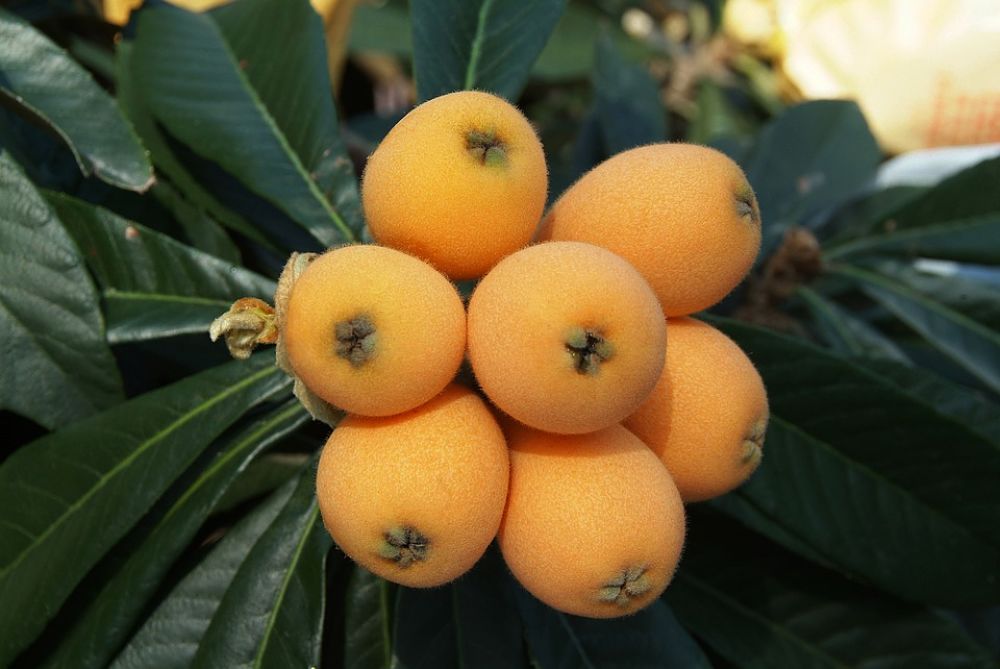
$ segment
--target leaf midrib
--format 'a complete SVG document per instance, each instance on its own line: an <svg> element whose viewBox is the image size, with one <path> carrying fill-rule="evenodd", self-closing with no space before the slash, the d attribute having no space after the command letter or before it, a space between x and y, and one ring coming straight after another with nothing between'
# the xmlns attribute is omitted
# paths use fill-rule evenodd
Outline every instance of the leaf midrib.
<svg viewBox="0 0 1000 669"><path fill-rule="evenodd" d="M29 544L11 563L0 569L0 583L4 582L17 566L69 518L76 514L78 509L104 488L110 481L156 444L196 417L230 396L262 379L278 372L277 368L266 368L247 377L243 380L227 388L209 400L201 404L143 442L127 456L108 471L78 499L67 507L65 511Z"/></svg>
<svg viewBox="0 0 1000 669"><path fill-rule="evenodd" d="M273 629L276 624L278 613L288 591L288 587L306 545L317 530L319 510L317 503L314 499L311 505L312 509L309 514L305 525L306 529L301 536L286 570L276 599L271 609L261 642L258 647L253 664L254 669L261 669L263 661Z"/></svg>
<svg viewBox="0 0 1000 669"><path fill-rule="evenodd" d="M476 83L479 62L482 56L483 45L486 39L486 25L489 14L495 0L483 0L477 15L477 24L470 49L469 60L467 64L463 88L466 90L473 90Z"/></svg>

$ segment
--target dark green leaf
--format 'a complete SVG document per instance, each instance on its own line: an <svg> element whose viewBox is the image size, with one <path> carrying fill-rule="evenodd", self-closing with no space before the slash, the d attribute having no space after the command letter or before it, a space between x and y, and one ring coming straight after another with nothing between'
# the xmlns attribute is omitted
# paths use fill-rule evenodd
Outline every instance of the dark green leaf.
<svg viewBox="0 0 1000 669"><path fill-rule="evenodd" d="M243 72L292 148L322 193L357 237L364 225L356 175L339 132L337 114L332 94L323 22L307 0L243 0L237 3L224 4L212 13L226 41L239 61Z"/></svg>
<svg viewBox="0 0 1000 669"><path fill-rule="evenodd" d="M891 340L866 322L810 288L800 284L795 295L803 300L817 324L820 336L833 350L849 355L889 359L906 364L911 364L904 352Z"/></svg>
<svg viewBox="0 0 1000 669"><path fill-rule="evenodd" d="M659 87L643 66L626 61L608 32L603 31L597 41L593 82L598 117L605 150L610 155L641 145L667 140L666 111L660 101Z"/></svg>
<svg viewBox="0 0 1000 669"><path fill-rule="evenodd" d="M192 667L210 669L221 667L313 667L319 664L321 635L325 602L325 559L332 542L320 519L315 489L315 465L310 463L299 478L295 489L285 506L249 552L229 585L200 642Z"/></svg>
<svg viewBox="0 0 1000 669"><path fill-rule="evenodd" d="M221 226L210 215L207 210L188 201L168 181L160 180L150 189L150 193L161 205L172 213L174 219L182 229L187 240L197 249L230 262L240 263L240 252Z"/></svg>
<svg viewBox="0 0 1000 669"><path fill-rule="evenodd" d="M104 667L112 660L135 626L137 620L172 564L191 539L222 496L259 453L307 421L309 416L296 400L292 400L251 423L228 440L208 466L158 520L156 526L96 594L44 666L53 669L70 666L80 669Z"/></svg>
<svg viewBox="0 0 1000 669"><path fill-rule="evenodd" d="M817 232L830 242L824 242L824 249L847 243L870 234L875 235L892 230L897 224L892 217L902 206L926 193L929 189L921 186L893 186L865 194L846 204L817 228Z"/></svg>
<svg viewBox="0 0 1000 669"><path fill-rule="evenodd" d="M406 6L387 2L377 5L362 3L355 8L350 31L348 48L353 53L374 52L383 52L400 55L408 59L411 55L412 50L410 21Z"/></svg>
<svg viewBox="0 0 1000 669"><path fill-rule="evenodd" d="M56 428L118 403L122 396L121 383L114 360L106 344L96 291L81 263L80 255L52 210L9 155L0 148L0 326L0 349L4 363L4 382L0 388L0 406L28 417L46 428Z"/></svg>
<svg viewBox="0 0 1000 669"><path fill-rule="evenodd" d="M628 617L602 620L582 618L561 613L544 605L521 588L517 588L516 596L525 626L525 634L530 654L539 669L707 669L711 666L701 650L680 625L663 601L656 601L641 611Z"/></svg>
<svg viewBox="0 0 1000 669"><path fill-rule="evenodd" d="M0 96L6 96L46 124L67 143L85 176L91 174L113 185L130 190L145 191L153 182L152 169L147 157L133 130L113 101L98 85L87 72L65 52L21 18L0 8Z"/></svg>
<svg viewBox="0 0 1000 669"><path fill-rule="evenodd" d="M541 52L565 6L565 0L412 0L410 4L414 54L414 67L418 98L423 101L457 90L484 90L512 99L516 98L527 80L531 66Z"/></svg>
<svg viewBox="0 0 1000 669"><path fill-rule="evenodd" d="M822 209L839 203L860 189L874 177L881 153L856 104L848 101L814 101L792 107L763 129L745 166L747 175L759 201L764 225L763 258L773 249L788 226Z"/></svg>
<svg viewBox="0 0 1000 669"><path fill-rule="evenodd" d="M926 257L973 263L1000 264L1000 213L993 213L967 219L950 219L946 222L909 229L903 228L853 239L840 244L827 247L824 251L824 257L829 260L874 254L900 256L909 258Z"/></svg>
<svg viewBox="0 0 1000 669"><path fill-rule="evenodd" d="M832 274L854 280L864 292L920 334L930 343L996 392L1000 392L1000 334L977 322L943 305L932 298L926 297L895 281L860 268L839 265L830 270Z"/></svg>
<svg viewBox="0 0 1000 669"><path fill-rule="evenodd" d="M911 263L880 259L863 263L878 273L900 283L926 298L935 301L976 321L995 331L1000 331L1000 292L997 285L1000 281L1000 268L989 268L945 261L921 259ZM989 281L990 272L994 278Z"/></svg>
<svg viewBox="0 0 1000 669"><path fill-rule="evenodd" d="M345 626L344 669L389 669L392 655L390 596L390 586L386 581L359 567L354 570L348 582L345 604Z"/></svg>
<svg viewBox="0 0 1000 669"><path fill-rule="evenodd" d="M838 575L798 559L736 525L702 513L694 513L681 569L665 595L683 624L713 647L721 656L746 669L782 667L836 669L847 667L876 667L882 669L991 667L989 656L952 621L921 607L904 604L876 591L863 588Z"/></svg>
<svg viewBox="0 0 1000 669"><path fill-rule="evenodd" d="M894 213L892 217L900 228L909 229L949 221L975 218L1000 212L1000 191L995 187L1000 181L1000 157L984 161L946 179L920 197L911 201Z"/></svg>
<svg viewBox="0 0 1000 669"><path fill-rule="evenodd" d="M453 615L456 622L456 634L462 666L472 669L514 669L527 666L527 656L524 645L520 620L513 593L513 580L496 546L492 545L472 570L453 583Z"/></svg>
<svg viewBox="0 0 1000 669"><path fill-rule="evenodd" d="M213 513L225 512L256 498L270 493L298 474L309 459L310 455L278 452L261 457L252 462L229 487L213 508Z"/></svg>
<svg viewBox="0 0 1000 669"><path fill-rule="evenodd" d="M92 565L114 545L215 437L253 405L287 388L290 380L273 365L273 357L259 356L245 363L234 362L199 374L127 402L43 438L17 451L0 468L0 508L4 513L0 530L0 599L6 604L0 608L0 665L33 639Z"/></svg>
<svg viewBox="0 0 1000 669"><path fill-rule="evenodd" d="M698 83L695 116L690 123L688 131L688 141L701 144L707 144L721 138L743 137L749 135L749 124L729 101L724 88L710 79L705 79Z"/></svg>
<svg viewBox="0 0 1000 669"><path fill-rule="evenodd" d="M951 382L922 369L899 365L889 360L865 361L866 366L883 379L891 382L904 392L919 399L924 403L932 405L943 414L951 416L979 434L983 438L1000 446L1000 406L974 390Z"/></svg>
<svg viewBox="0 0 1000 669"><path fill-rule="evenodd" d="M272 523L289 501L298 481L293 479L266 499L263 503L231 529L203 560L179 582L147 619L112 665L112 669L190 669L200 643L233 579L262 535L272 527Z"/></svg>
<svg viewBox="0 0 1000 669"><path fill-rule="evenodd" d="M430 589L416 589L401 587L398 592L395 608L395 627L393 635L392 669L458 669L462 666L458 647L453 610L454 600L453 590L450 586Z"/></svg>
<svg viewBox="0 0 1000 669"><path fill-rule="evenodd" d="M651 50L646 44L630 38L602 13L586 3L568 3L532 69L531 76L551 80L584 80L593 72L595 57L594 45L602 32L610 36L616 49L631 59L641 60L649 56Z"/></svg>
<svg viewBox="0 0 1000 669"><path fill-rule="evenodd" d="M116 80L118 101L147 148L158 171L165 175L187 199L190 206L204 213L211 223L208 227L215 227L214 220L258 242L266 244L266 238L244 219L224 206L213 193L196 179L178 158L151 113L137 83L132 63L132 42L124 40L118 44L116 54ZM220 244L217 231L211 230L196 231L185 225L185 232L195 244L200 238L205 243L198 248L210 253ZM175 204L173 208L181 208L182 204Z"/></svg>
<svg viewBox="0 0 1000 669"><path fill-rule="evenodd" d="M764 377L772 413L762 466L745 486L715 502L751 526L807 557L836 567L908 599L955 605L983 603L1000 600L1000 528L995 521L1000 504L1000 449L958 420L924 399L902 392L896 385L859 366L798 340L730 321L723 328L747 351Z"/></svg>
<svg viewBox="0 0 1000 669"><path fill-rule="evenodd" d="M227 310L232 302L241 297L258 297L269 302L273 297L275 285L271 280L180 243L164 235L122 218L106 210L66 196L52 193L48 197L97 278L107 303L108 340L114 343L150 339L187 333L206 332L212 320Z"/></svg>
<svg viewBox="0 0 1000 669"><path fill-rule="evenodd" d="M209 15L195 14L164 3L141 10L131 57L135 83L147 105L167 130L199 155L216 162L249 189L280 209L323 245L332 245L355 239L346 219L331 206L306 161L313 156L300 156L241 66L241 61L216 22ZM293 21L280 21L267 26L284 48L302 38ZM256 57L266 62L274 54L258 53ZM296 73L284 73L290 79Z"/></svg>

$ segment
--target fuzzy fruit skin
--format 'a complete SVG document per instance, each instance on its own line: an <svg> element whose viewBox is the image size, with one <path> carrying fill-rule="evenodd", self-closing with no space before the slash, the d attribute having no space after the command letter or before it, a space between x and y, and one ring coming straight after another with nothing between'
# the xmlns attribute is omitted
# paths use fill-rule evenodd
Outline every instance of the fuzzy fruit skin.
<svg viewBox="0 0 1000 669"><path fill-rule="evenodd" d="M529 243L540 220L547 196L548 180L544 152L534 129L520 111L502 98L484 92L464 91L444 95L421 104L399 121L369 158L362 180L362 203L371 233L377 242L400 249L428 261L452 279L467 279L482 276L502 257ZM492 133L504 144L506 160L501 164L486 164L468 151L469 132Z"/></svg>
<svg viewBox="0 0 1000 669"><path fill-rule="evenodd" d="M386 416L410 410L434 397L454 378L464 354L466 326L464 308L456 289L445 277L424 262L399 251L373 245L340 246L314 259L294 283L279 333L295 373L310 390L325 401L348 412L372 416ZM357 366L337 354L337 325L363 314L372 321L376 329L375 351L369 360Z"/></svg>
<svg viewBox="0 0 1000 669"><path fill-rule="evenodd" d="M761 240L761 220L755 196L740 167L721 152L699 145L674 143L649 145L622 152L598 165L572 185L551 208L538 234L542 240L574 240L592 243L613 251L634 265L653 287L667 316L689 315L716 304L746 276L758 252Z"/></svg>
<svg viewBox="0 0 1000 669"><path fill-rule="evenodd" d="M324 524L339 547L352 559L380 577L411 587L432 587L452 581L472 567L496 535L508 491L509 461L504 436L485 403L469 389L452 384L433 400L405 414L383 418L347 416L334 431L321 454L317 475L317 497ZM398 527L415 527L428 541L426 558L403 567L379 554L387 532Z"/></svg>
<svg viewBox="0 0 1000 669"><path fill-rule="evenodd" d="M767 396L762 379L754 366L737 344L712 326L691 318L669 320L670 345L666 353L666 363L661 378L647 400L623 423L658 455L671 473L685 502L704 501L731 491L746 481L759 465L764 432L769 414ZM757 452L747 442L751 436L757 438Z"/></svg>
<svg viewBox="0 0 1000 669"><path fill-rule="evenodd" d="M685 514L682 502L667 470L638 438L618 424L587 435L555 435L520 426L507 426L511 461L511 480L508 501L498 538L505 561L518 581L533 595L551 607L567 613L594 618L607 618L632 614L655 600L669 584L680 558L685 534ZM646 591L621 603L601 600L602 588L617 575L634 568L642 570Z"/></svg>
<svg viewBox="0 0 1000 669"><path fill-rule="evenodd" d="M618 256L596 246L575 242L554 242L530 246L505 258L479 283L470 300L468 311L468 350L473 371L485 394L497 407L518 421L537 429L564 434L592 432L620 421L638 406L654 386L662 368L666 334L665 322L655 295L636 270ZM581 328L600 333L613 348L613 355L598 365L594 373L582 373L574 367L575 360L567 346L568 332Z"/></svg>

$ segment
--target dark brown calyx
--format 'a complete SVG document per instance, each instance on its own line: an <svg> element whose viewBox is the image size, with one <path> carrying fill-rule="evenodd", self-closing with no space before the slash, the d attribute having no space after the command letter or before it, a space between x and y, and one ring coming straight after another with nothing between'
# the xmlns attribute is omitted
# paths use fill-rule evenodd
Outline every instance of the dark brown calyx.
<svg viewBox="0 0 1000 669"><path fill-rule="evenodd" d="M614 356L614 346L595 330L577 327L571 330L565 341L565 347L572 357L574 367L579 374L594 375L598 373L602 363L607 361Z"/></svg>
<svg viewBox="0 0 1000 669"><path fill-rule="evenodd" d="M384 540L379 550L379 555L383 558L395 562L400 568L407 568L415 562L424 561L427 557L430 541L414 528L409 526L399 526L384 533Z"/></svg>
<svg viewBox="0 0 1000 669"><path fill-rule="evenodd" d="M637 566L623 570L601 587L598 596L599 601L615 604L622 608L626 608L635 600L650 591L652 586L646 574L646 566Z"/></svg>
<svg viewBox="0 0 1000 669"><path fill-rule="evenodd" d="M374 354L377 341L377 333L373 322L367 315L361 314L349 320L339 322L335 325L336 349L336 355L349 361L353 367L359 367L366 363Z"/></svg>
<svg viewBox="0 0 1000 669"><path fill-rule="evenodd" d="M492 167L502 167L507 165L507 149L504 143L492 131L486 132L475 130L469 132L466 136L466 147L471 156L481 164Z"/></svg>

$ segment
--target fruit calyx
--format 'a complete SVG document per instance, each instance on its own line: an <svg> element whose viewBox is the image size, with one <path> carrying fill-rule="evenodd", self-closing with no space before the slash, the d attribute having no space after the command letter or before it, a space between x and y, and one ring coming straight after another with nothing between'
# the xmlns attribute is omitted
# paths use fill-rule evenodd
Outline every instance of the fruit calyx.
<svg viewBox="0 0 1000 669"><path fill-rule="evenodd" d="M469 153L477 162L490 167L502 167L507 165L507 149L505 144L498 138L494 132L473 130L466 135L466 148Z"/></svg>
<svg viewBox="0 0 1000 669"><path fill-rule="evenodd" d="M752 190L748 189L736 193L735 197L737 214L742 218L749 217L749 221L752 225L759 223L759 219L755 205L755 197Z"/></svg>
<svg viewBox="0 0 1000 669"><path fill-rule="evenodd" d="M395 562L399 567L404 568L411 566L414 562L424 561L428 555L430 541L412 526L398 526L384 533L384 540L379 549L379 555L388 560Z"/></svg>
<svg viewBox="0 0 1000 669"><path fill-rule="evenodd" d="M748 436L744 439L743 446L742 463L751 467L756 468L762 458L762 448L767 422L765 418L760 418L754 423Z"/></svg>
<svg viewBox="0 0 1000 669"><path fill-rule="evenodd" d="M600 368L601 363L605 362L614 356L614 346L608 341L596 330L577 327L571 330L565 340L565 347L572 357L574 367L578 373L588 375L596 375Z"/></svg>
<svg viewBox="0 0 1000 669"><path fill-rule="evenodd" d="M377 341L377 332L374 324L369 316L365 314L360 314L351 319L339 322L335 324L336 354L350 362L353 367L362 367L374 354Z"/></svg>
<svg viewBox="0 0 1000 669"><path fill-rule="evenodd" d="M598 596L599 602L612 603L624 608L628 607L634 600L649 592L652 587L646 574L647 569L644 565L624 569L600 587Z"/></svg>

